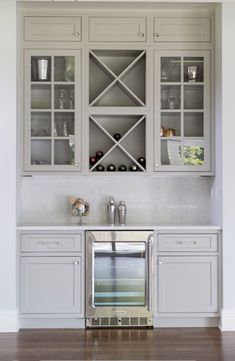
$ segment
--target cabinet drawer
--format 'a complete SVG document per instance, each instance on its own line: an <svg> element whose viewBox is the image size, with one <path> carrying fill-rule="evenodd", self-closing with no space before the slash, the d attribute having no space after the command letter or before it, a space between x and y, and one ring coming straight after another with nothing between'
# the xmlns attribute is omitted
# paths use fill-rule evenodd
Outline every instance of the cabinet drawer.
<svg viewBox="0 0 235 361"><path fill-rule="evenodd" d="M142 17L137 17L133 18L129 17L90 17L89 22L89 41L111 41L109 42L117 41L127 42L129 41L142 42L146 41L146 18Z"/></svg>
<svg viewBox="0 0 235 361"><path fill-rule="evenodd" d="M55 252L82 251L82 234L64 235L58 234L28 234L26 235L21 235L20 244L20 250L23 252Z"/></svg>
<svg viewBox="0 0 235 361"><path fill-rule="evenodd" d="M189 251L189 252L193 251L197 252L198 251L217 251L218 247L217 240L217 234L159 234L158 237L158 251Z"/></svg>
<svg viewBox="0 0 235 361"><path fill-rule="evenodd" d="M173 42L177 41L182 42L191 42L193 41L206 42L210 41L210 18L183 18L179 17L175 18L154 18L154 41L162 41L167 42L165 41Z"/></svg>
<svg viewBox="0 0 235 361"><path fill-rule="evenodd" d="M58 41L60 42L65 41L81 41L81 17L40 17L34 16L36 17L25 17L24 21L24 41Z"/></svg>

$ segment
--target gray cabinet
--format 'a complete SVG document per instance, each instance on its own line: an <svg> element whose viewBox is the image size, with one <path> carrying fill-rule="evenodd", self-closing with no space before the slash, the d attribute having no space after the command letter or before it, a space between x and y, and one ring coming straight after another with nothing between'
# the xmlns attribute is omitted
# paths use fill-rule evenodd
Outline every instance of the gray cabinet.
<svg viewBox="0 0 235 361"><path fill-rule="evenodd" d="M179 313L197 313L218 312L218 271L217 256L158 256L158 278L159 286L158 309L160 313L170 313L174 312Z"/></svg>
<svg viewBox="0 0 235 361"><path fill-rule="evenodd" d="M81 273L81 257L54 257L21 257L21 285L20 289L21 293L20 302L20 309L21 313L45 314L74 313L81 315L82 309L82 294L83 296Z"/></svg>

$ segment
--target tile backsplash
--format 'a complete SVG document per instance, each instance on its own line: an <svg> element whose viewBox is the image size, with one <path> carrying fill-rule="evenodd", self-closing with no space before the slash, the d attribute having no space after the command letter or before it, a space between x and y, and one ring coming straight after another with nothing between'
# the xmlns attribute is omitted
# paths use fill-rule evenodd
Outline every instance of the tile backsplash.
<svg viewBox="0 0 235 361"><path fill-rule="evenodd" d="M210 223L210 192L212 182L210 178L166 177L148 177L136 176L132 177L124 176L111 177L105 176L90 177L86 176L77 177L61 176L34 176L33 178L22 178L21 197L21 216L20 223L77 223L77 218L70 215L69 197L74 196L80 197L90 203L90 214L86 218L85 222L90 223L106 223L107 219L106 214L106 204L110 196L113 196L116 202L123 200L127 203L127 223L179 224L206 224Z"/></svg>

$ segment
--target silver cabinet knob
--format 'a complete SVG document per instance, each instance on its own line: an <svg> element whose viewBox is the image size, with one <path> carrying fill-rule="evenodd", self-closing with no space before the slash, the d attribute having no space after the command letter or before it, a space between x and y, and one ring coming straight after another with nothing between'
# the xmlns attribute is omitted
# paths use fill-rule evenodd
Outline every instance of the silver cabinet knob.
<svg viewBox="0 0 235 361"><path fill-rule="evenodd" d="M81 165L79 163L75 163L75 166L78 167Z"/></svg>
<svg viewBox="0 0 235 361"><path fill-rule="evenodd" d="M79 261L73 261L75 262L72 264L77 265L79 264Z"/></svg>
<svg viewBox="0 0 235 361"><path fill-rule="evenodd" d="M144 37L145 34L143 33L139 33L138 36L140 37Z"/></svg>
<svg viewBox="0 0 235 361"><path fill-rule="evenodd" d="M154 33L154 35L157 39L160 35L159 33Z"/></svg>
<svg viewBox="0 0 235 361"><path fill-rule="evenodd" d="M155 163L153 164L154 168L158 168L159 166L159 164L157 163Z"/></svg>
<svg viewBox="0 0 235 361"><path fill-rule="evenodd" d="M75 37L79 37L80 35L80 33L79 32L75 32L74 35Z"/></svg>
<svg viewBox="0 0 235 361"><path fill-rule="evenodd" d="M162 259L161 261L160 259L158 262L159 265L162 265L163 263Z"/></svg>

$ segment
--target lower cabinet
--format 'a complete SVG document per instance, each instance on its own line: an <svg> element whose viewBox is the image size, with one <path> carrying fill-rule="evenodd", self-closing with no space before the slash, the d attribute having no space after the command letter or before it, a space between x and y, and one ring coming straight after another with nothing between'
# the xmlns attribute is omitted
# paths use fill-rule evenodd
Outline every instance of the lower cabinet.
<svg viewBox="0 0 235 361"><path fill-rule="evenodd" d="M76 313L81 314L82 298L83 290L81 289L82 285L81 276L81 257L21 257L21 285L20 290L21 298L20 303L21 313L39 313L43 314L64 313Z"/></svg>
<svg viewBox="0 0 235 361"><path fill-rule="evenodd" d="M175 312L190 313L197 312L201 313L218 312L218 267L217 256L165 256L167 257L160 256L158 259L158 275L159 287L158 291L159 295L158 299L159 305L159 312Z"/></svg>

